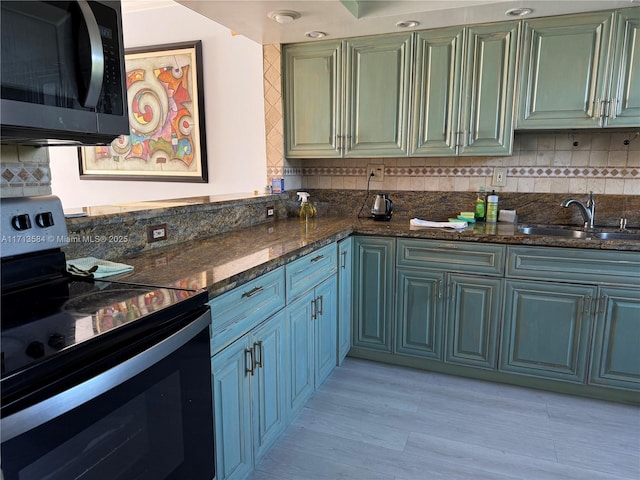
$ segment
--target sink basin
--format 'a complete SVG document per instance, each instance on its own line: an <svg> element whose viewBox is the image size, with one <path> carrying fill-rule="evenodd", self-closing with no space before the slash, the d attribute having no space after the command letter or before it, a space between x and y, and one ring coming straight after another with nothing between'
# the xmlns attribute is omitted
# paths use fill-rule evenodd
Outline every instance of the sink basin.
<svg viewBox="0 0 640 480"><path fill-rule="evenodd" d="M603 240L623 240L640 241L640 233L617 231L619 232L597 232L592 235Z"/></svg>
<svg viewBox="0 0 640 480"><path fill-rule="evenodd" d="M547 227L539 227L527 226L525 227L519 227L518 231L524 234L532 235L555 236L569 238L583 239L591 236L589 233L584 231L566 228L549 226Z"/></svg>
<svg viewBox="0 0 640 480"><path fill-rule="evenodd" d="M550 226L524 226L518 227L518 232L528 235L532 235L551 236L569 238L579 239L596 238L602 240L617 240L640 241L640 232L618 231L587 231L566 227L548 225Z"/></svg>

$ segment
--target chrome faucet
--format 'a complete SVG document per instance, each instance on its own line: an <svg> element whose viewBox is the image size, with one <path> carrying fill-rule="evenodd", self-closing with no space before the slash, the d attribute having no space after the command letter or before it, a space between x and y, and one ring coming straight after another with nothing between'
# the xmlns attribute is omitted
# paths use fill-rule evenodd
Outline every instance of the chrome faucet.
<svg viewBox="0 0 640 480"><path fill-rule="evenodd" d="M561 205L562 207L567 208L573 204L579 207L579 209L585 221L584 224L584 228L594 228L595 214L595 202L593 196L593 192L590 192L588 200L586 204L574 199L568 199L562 202Z"/></svg>

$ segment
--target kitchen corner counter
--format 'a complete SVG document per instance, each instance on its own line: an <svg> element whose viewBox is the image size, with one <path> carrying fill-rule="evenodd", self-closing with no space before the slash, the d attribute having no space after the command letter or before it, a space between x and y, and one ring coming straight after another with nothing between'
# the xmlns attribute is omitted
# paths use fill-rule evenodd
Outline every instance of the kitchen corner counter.
<svg viewBox="0 0 640 480"><path fill-rule="evenodd" d="M134 272L118 277L118 280L186 288L206 288L211 299L319 248L353 234L433 239L457 241L597 249L636 251L640 252L640 241L606 241L595 239L579 239L519 234L515 224L498 223L493 225L481 223L473 225L462 231L438 228L410 228L409 218L395 218L388 222L378 222L368 219L358 219L351 217L322 217L306 222L293 218L235 230L147 252L119 260L134 266Z"/></svg>

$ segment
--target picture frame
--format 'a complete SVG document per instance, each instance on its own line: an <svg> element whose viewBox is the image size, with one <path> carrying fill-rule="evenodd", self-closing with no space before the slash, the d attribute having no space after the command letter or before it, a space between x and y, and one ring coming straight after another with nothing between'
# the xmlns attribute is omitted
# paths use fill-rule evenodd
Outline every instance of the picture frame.
<svg viewBox="0 0 640 480"><path fill-rule="evenodd" d="M130 134L118 137L108 146L79 147L78 152L80 180L122 180L208 183L202 63L202 41L193 41L127 49L125 53L126 79L129 112Z"/></svg>

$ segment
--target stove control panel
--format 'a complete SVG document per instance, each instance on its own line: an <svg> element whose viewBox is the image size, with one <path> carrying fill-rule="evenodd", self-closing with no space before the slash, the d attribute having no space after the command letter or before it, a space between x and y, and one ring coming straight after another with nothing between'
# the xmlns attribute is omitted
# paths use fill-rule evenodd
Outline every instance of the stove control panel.
<svg viewBox="0 0 640 480"><path fill-rule="evenodd" d="M0 256L4 258L12 256L63 247L69 243L68 231L61 202L57 196L34 196L30 197L2 198L0 208Z"/></svg>

